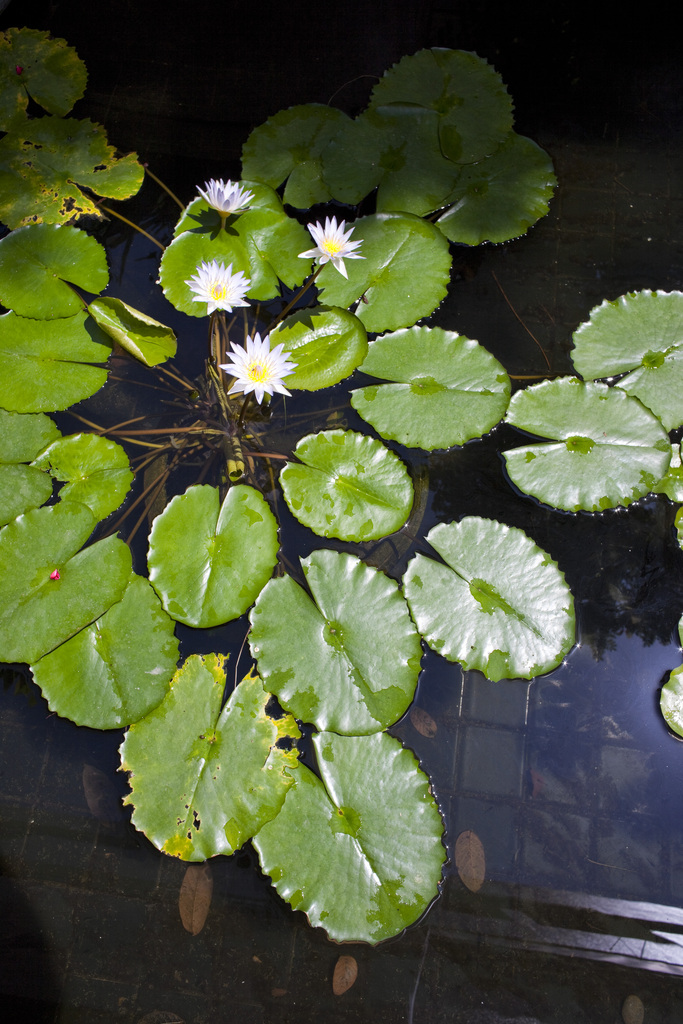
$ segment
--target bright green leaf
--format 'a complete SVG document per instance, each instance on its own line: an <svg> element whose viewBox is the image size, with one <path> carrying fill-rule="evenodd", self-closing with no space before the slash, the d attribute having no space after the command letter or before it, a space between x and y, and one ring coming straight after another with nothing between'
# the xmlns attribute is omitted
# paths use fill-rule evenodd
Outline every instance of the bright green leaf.
<svg viewBox="0 0 683 1024"><path fill-rule="evenodd" d="M55 441L34 460L33 466L41 470L48 470L54 479L65 482L65 486L60 490L60 500L76 501L88 506L98 521L103 519L120 506L131 486L133 476L125 450L117 443L94 434L75 434Z"/></svg>
<svg viewBox="0 0 683 1024"><path fill-rule="evenodd" d="M519 488L549 505L570 511L597 511L631 503L652 490L668 470L672 448L659 420L637 400L619 389L596 383L583 383L576 378L567 377L545 382L515 393L510 403L506 420L521 430L555 440L554 444L531 444L504 452L508 474Z"/></svg>
<svg viewBox="0 0 683 1024"><path fill-rule="evenodd" d="M131 355L147 366L155 366L174 356L177 348L176 337L173 330L116 298L102 297L90 303L88 310L101 329Z"/></svg>
<svg viewBox="0 0 683 1024"><path fill-rule="evenodd" d="M24 512L41 505L52 496L53 487L51 478L44 472L22 464L29 461L49 443L60 436L59 430L50 418L42 414L19 414L0 408L0 527Z"/></svg>
<svg viewBox="0 0 683 1024"><path fill-rule="evenodd" d="M442 842L443 824L427 778L414 756L393 737L384 732L360 737L321 733L313 737L321 778L300 764L280 814L263 827L253 840L264 872L270 876L277 891L293 908L305 912L312 926L322 926L334 941L364 941L374 944L395 935L417 920L436 898L446 853Z"/></svg>
<svg viewBox="0 0 683 1024"><path fill-rule="evenodd" d="M108 271L105 251L102 245L79 229L66 225L37 224L13 231L0 241L0 301L21 316L39 319L67 318L83 309L83 300L70 284L91 293L99 293L108 284Z"/></svg>
<svg viewBox="0 0 683 1024"><path fill-rule="evenodd" d="M316 390L333 385L348 377L364 358L368 350L366 329L357 317L343 309L336 307L319 306L312 309L300 310L288 317L271 332L271 348L280 343L298 366L286 380L287 388L293 390Z"/></svg>
<svg viewBox="0 0 683 1024"><path fill-rule="evenodd" d="M132 821L162 851L185 860L200 861L218 854L232 854L280 810L297 764L297 752L276 747L278 740L295 740L301 733L289 714L273 720L265 709L270 698L257 675L249 675L237 686L221 711L226 679L221 656L213 654L205 657L191 656L172 679L168 695L158 707L129 729L120 750L122 769L130 773L131 793L125 802L134 805Z"/></svg>
<svg viewBox="0 0 683 1024"><path fill-rule="evenodd" d="M97 523L88 507L74 502L61 502L56 505L29 511L0 530L0 661L33 663L103 614L113 604L121 599L131 573L131 556L129 548L120 539L111 536L81 550ZM56 571L60 576L50 578Z"/></svg>
<svg viewBox="0 0 683 1024"><path fill-rule="evenodd" d="M178 642L174 635L174 623L161 607L158 597L145 578L133 575L120 601L114 604L99 618L31 666L34 680L41 689L52 711L81 725L99 729L120 728L143 717L165 697L178 660Z"/></svg>
<svg viewBox="0 0 683 1024"><path fill-rule="evenodd" d="M321 536L357 541L379 539L401 528L409 516L413 500L413 487L407 471L400 459L377 440L352 431L333 430L305 436L293 452L299 463L288 462L280 474L280 481L287 504L297 519Z"/></svg>
<svg viewBox="0 0 683 1024"><path fill-rule="evenodd" d="M328 550L317 550L301 562L312 598L288 576L271 580L262 591L251 613L250 645L265 685L296 718L339 733L367 734L387 727L399 719L412 701L418 678L422 649L405 602L395 582L376 569L366 566L354 555Z"/></svg>
<svg viewBox="0 0 683 1024"><path fill-rule="evenodd" d="M477 342L439 328L415 327L379 337L371 343L367 357L359 369L364 373L394 383L368 386L352 392L352 407L385 438L398 441L407 446L430 450L460 445L489 431L504 415L509 400L510 381L502 365Z"/></svg>
<svg viewBox="0 0 683 1024"><path fill-rule="evenodd" d="M404 578L404 591L419 631L430 646L450 661L458 661L467 669L479 669L491 680L517 677L529 679L557 667L574 643L575 625L573 597L557 564L521 530L480 517L467 517L456 523L436 525L426 538L446 564L419 554L410 562Z"/></svg>
<svg viewBox="0 0 683 1024"><path fill-rule="evenodd" d="M150 533L148 562L150 581L159 595L166 611L175 619L188 625L206 628L225 623L242 615L254 601L271 576L277 560L278 545L277 522L267 503L260 493L250 486L242 485L230 487L221 507L218 490L207 485L196 485L171 500L164 511L155 519Z"/></svg>

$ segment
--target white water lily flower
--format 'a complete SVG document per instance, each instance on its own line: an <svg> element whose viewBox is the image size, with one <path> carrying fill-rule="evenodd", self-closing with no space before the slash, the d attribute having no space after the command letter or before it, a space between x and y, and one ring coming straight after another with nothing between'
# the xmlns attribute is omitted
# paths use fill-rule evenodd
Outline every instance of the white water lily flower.
<svg viewBox="0 0 683 1024"><path fill-rule="evenodd" d="M246 341L246 350L231 342L231 347L233 351L231 363L219 364L221 369L236 378L228 393L239 392L247 394L253 391L258 403L262 403L265 392L271 395L276 392L286 395L291 393L284 387L282 378L289 375L298 365L288 360L289 352L283 352L283 344L279 344L271 352L269 335L265 335L263 340L257 332L253 338L248 337Z"/></svg>
<svg viewBox="0 0 683 1024"><path fill-rule="evenodd" d="M344 258L357 259L366 258L354 251L362 242L348 240L353 230L353 226L344 234L345 220L338 225L335 217L326 219L324 229L320 221L314 225L308 225L308 229L313 239L316 243L316 248L300 253L299 258L315 258L321 266L329 261L345 278L349 278L344 263Z"/></svg>
<svg viewBox="0 0 683 1024"><path fill-rule="evenodd" d="M232 273L232 263L227 268L215 259L210 262L203 262L198 266L196 275L185 282L194 293L193 302L208 302L208 315L217 310L223 310L230 312L234 306L248 306L249 302L244 300L244 296L252 282L241 272Z"/></svg>
<svg viewBox="0 0 683 1024"><path fill-rule="evenodd" d="M249 206L254 197L253 193L240 187L238 183L229 180L225 182L221 179L212 179L205 183L204 189L198 188L200 194L212 208L225 215L244 212Z"/></svg>

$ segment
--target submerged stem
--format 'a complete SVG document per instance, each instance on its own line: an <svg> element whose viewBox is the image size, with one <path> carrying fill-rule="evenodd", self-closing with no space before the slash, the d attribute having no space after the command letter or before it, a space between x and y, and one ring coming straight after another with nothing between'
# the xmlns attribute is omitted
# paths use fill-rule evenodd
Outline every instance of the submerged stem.
<svg viewBox="0 0 683 1024"><path fill-rule="evenodd" d="M156 245L163 251L165 250L165 246L153 236L138 225L129 219L100 202L97 205L108 214L122 221L143 235Z"/></svg>
<svg viewBox="0 0 683 1024"><path fill-rule="evenodd" d="M150 170L147 164L143 164L145 173L153 180L177 203L181 210L185 210L185 205L180 200L166 184L152 172Z"/></svg>

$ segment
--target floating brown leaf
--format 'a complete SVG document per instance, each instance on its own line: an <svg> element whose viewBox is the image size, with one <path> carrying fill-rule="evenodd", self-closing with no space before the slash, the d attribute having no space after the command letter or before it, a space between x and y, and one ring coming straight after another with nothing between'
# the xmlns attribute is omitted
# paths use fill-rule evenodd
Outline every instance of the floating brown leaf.
<svg viewBox="0 0 683 1024"><path fill-rule="evenodd" d="M344 955L339 958L335 966L333 978L333 993L336 995L341 995L351 988L356 981L358 970L357 962L352 956Z"/></svg>
<svg viewBox="0 0 683 1024"><path fill-rule="evenodd" d="M622 1017L625 1024L643 1024L644 1018L644 1004L638 996L632 994L627 997L624 1002L622 1008Z"/></svg>
<svg viewBox="0 0 683 1024"><path fill-rule="evenodd" d="M437 725L435 721L426 711L419 707L413 707L410 712L410 720L414 728L422 735L428 738L433 737L437 731Z"/></svg>
<svg viewBox="0 0 683 1024"><path fill-rule="evenodd" d="M213 879L210 866L206 862L202 864L190 864L186 870L180 890L179 899L179 909L182 923L184 928L193 935L197 935L202 929L205 923L211 903L213 887Z"/></svg>
<svg viewBox="0 0 683 1024"><path fill-rule="evenodd" d="M108 775L96 767L86 763L83 768L82 777L82 783L85 797L89 811L96 819L106 825L113 825L122 820L124 816L121 800L115 787Z"/></svg>
<svg viewBox="0 0 683 1024"><path fill-rule="evenodd" d="M485 854L483 846L476 833L470 830L465 830L457 837L455 848L455 862L461 881L471 892L477 892L481 887L485 879Z"/></svg>

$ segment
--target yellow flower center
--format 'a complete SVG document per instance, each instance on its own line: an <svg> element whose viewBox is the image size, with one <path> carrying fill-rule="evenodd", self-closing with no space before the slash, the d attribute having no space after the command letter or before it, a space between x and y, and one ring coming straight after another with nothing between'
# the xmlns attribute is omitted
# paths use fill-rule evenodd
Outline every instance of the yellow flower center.
<svg viewBox="0 0 683 1024"><path fill-rule="evenodd" d="M342 247L341 243L331 240L325 240L324 247L329 256L333 257L338 254Z"/></svg>
<svg viewBox="0 0 683 1024"><path fill-rule="evenodd" d="M210 291L212 298L217 301L222 300L226 297L226 284L218 282L212 285Z"/></svg>
<svg viewBox="0 0 683 1024"><path fill-rule="evenodd" d="M248 368L248 375L250 380L256 383L264 381L268 379L268 367L264 364L256 362L252 362Z"/></svg>

